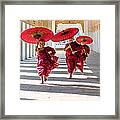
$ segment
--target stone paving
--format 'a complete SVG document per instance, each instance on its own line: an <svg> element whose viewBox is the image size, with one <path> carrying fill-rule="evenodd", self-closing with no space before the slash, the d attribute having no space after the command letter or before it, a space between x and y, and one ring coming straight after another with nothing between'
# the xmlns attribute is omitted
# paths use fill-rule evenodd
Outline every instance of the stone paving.
<svg viewBox="0 0 120 120"><path fill-rule="evenodd" d="M36 66L36 62L35 58L30 58L24 61L21 61L20 64L20 99L23 100L39 100L46 101L51 100L49 101L61 100L65 101L72 100L95 100L100 98L100 55L97 53L92 51L87 60L87 62L84 66L84 73L82 73L78 70L75 72L72 79L68 79L67 66L65 60L65 53L61 51L58 51L56 55L59 56L59 67L53 70L49 76L48 81L47 81L43 84L42 85L39 77L37 73Z"/></svg>

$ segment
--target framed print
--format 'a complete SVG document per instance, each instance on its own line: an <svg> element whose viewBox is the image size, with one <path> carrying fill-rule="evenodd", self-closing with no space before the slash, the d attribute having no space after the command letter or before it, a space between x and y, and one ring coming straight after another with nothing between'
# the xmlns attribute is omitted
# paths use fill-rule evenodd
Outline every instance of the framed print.
<svg viewBox="0 0 120 120"><path fill-rule="evenodd" d="M119 71L119 3L117 0L99 1L83 1L79 0L80 1L8 1L2 1L1 4L1 73L1 112L0 114L2 119L101 119L119 119Z"/></svg>

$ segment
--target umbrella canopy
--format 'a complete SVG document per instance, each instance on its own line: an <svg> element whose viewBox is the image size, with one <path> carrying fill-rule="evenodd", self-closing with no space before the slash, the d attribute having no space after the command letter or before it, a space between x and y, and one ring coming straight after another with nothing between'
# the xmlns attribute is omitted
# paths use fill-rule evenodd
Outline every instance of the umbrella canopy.
<svg viewBox="0 0 120 120"><path fill-rule="evenodd" d="M44 39L45 43L46 42L51 39L54 35L52 31L50 29L42 27L35 27L37 28L32 28L26 29L26 30L22 32L20 36L22 40L28 43L36 44L37 40Z"/></svg>
<svg viewBox="0 0 120 120"><path fill-rule="evenodd" d="M53 36L52 41L57 42L61 41L66 40L72 37L76 34L78 34L76 33L80 30L77 28L69 28L67 29L66 29L54 35L54 38Z"/></svg>
<svg viewBox="0 0 120 120"><path fill-rule="evenodd" d="M85 44L90 44L94 41L93 40L91 37L87 36L80 36L76 38L76 42L78 43L82 43L81 42Z"/></svg>

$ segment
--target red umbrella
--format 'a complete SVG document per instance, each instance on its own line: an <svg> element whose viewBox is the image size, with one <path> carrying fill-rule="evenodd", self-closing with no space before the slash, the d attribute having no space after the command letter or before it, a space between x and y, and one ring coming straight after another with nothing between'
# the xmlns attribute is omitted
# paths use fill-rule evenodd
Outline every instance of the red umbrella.
<svg viewBox="0 0 120 120"><path fill-rule="evenodd" d="M76 38L76 42L78 43L82 43L81 42L85 44L90 44L94 41L93 40L91 37L87 36L80 36Z"/></svg>
<svg viewBox="0 0 120 120"><path fill-rule="evenodd" d="M74 36L79 30L78 28L70 28L66 29L54 35L54 38L53 36L52 41L57 42L61 41L66 40Z"/></svg>
<svg viewBox="0 0 120 120"><path fill-rule="evenodd" d="M35 28L31 28L27 29L21 33L21 36L20 36L23 41L24 39L24 41L29 43L36 44L37 40L42 39L46 40L45 41L45 42L51 39L54 35L52 31L47 28L41 27L37 27Z"/></svg>

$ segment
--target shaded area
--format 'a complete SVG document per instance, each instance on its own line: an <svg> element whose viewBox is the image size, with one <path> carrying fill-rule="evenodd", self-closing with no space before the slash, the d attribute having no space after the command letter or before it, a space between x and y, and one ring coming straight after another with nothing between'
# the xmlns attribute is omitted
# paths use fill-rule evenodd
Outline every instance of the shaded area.
<svg viewBox="0 0 120 120"><path fill-rule="evenodd" d="M48 83L47 87L45 84L37 85L23 84L20 85L20 90L27 91L43 92L58 93L74 94L83 95L98 96L100 96L100 89L94 89L90 88L92 89L84 88L80 88L80 86L76 87L72 86L74 87L67 86L61 85L63 86L55 85L49 85Z"/></svg>
<svg viewBox="0 0 120 120"><path fill-rule="evenodd" d="M99 78L95 78L83 79L79 78L75 79L77 78L68 79L64 77L56 77L58 78L54 77L50 77L49 76L48 81L59 81L72 82L79 82L90 83L94 83L99 84ZM34 80L32 81L36 80L40 80L40 77L38 76L30 76L22 75L21 74L20 79L30 80Z"/></svg>
<svg viewBox="0 0 120 120"><path fill-rule="evenodd" d="M35 100L37 99L32 99L24 98L20 98L20 100Z"/></svg>
<svg viewBox="0 0 120 120"><path fill-rule="evenodd" d="M34 65L32 64L36 65L36 63L28 62L24 62L20 64L29 64ZM21 67L22 67L22 66L21 65Z"/></svg>
<svg viewBox="0 0 120 120"><path fill-rule="evenodd" d="M77 85L73 84L60 84L52 83L48 83L46 84L50 85L63 86L78 87L84 87L95 88L99 88L97 89L101 88L99 86L91 85L85 85L75 84Z"/></svg>
<svg viewBox="0 0 120 120"><path fill-rule="evenodd" d="M93 72L93 75L95 75L99 77L100 79L100 54L92 51L91 52L87 59L87 64Z"/></svg>
<svg viewBox="0 0 120 120"><path fill-rule="evenodd" d="M52 71L51 74L68 74L68 72L66 71ZM93 77L93 73L89 73L85 72L83 73L79 72L75 72L74 75L92 75ZM37 70L20 70L20 72L35 73L37 73ZM85 70L85 69L84 68L84 70Z"/></svg>

